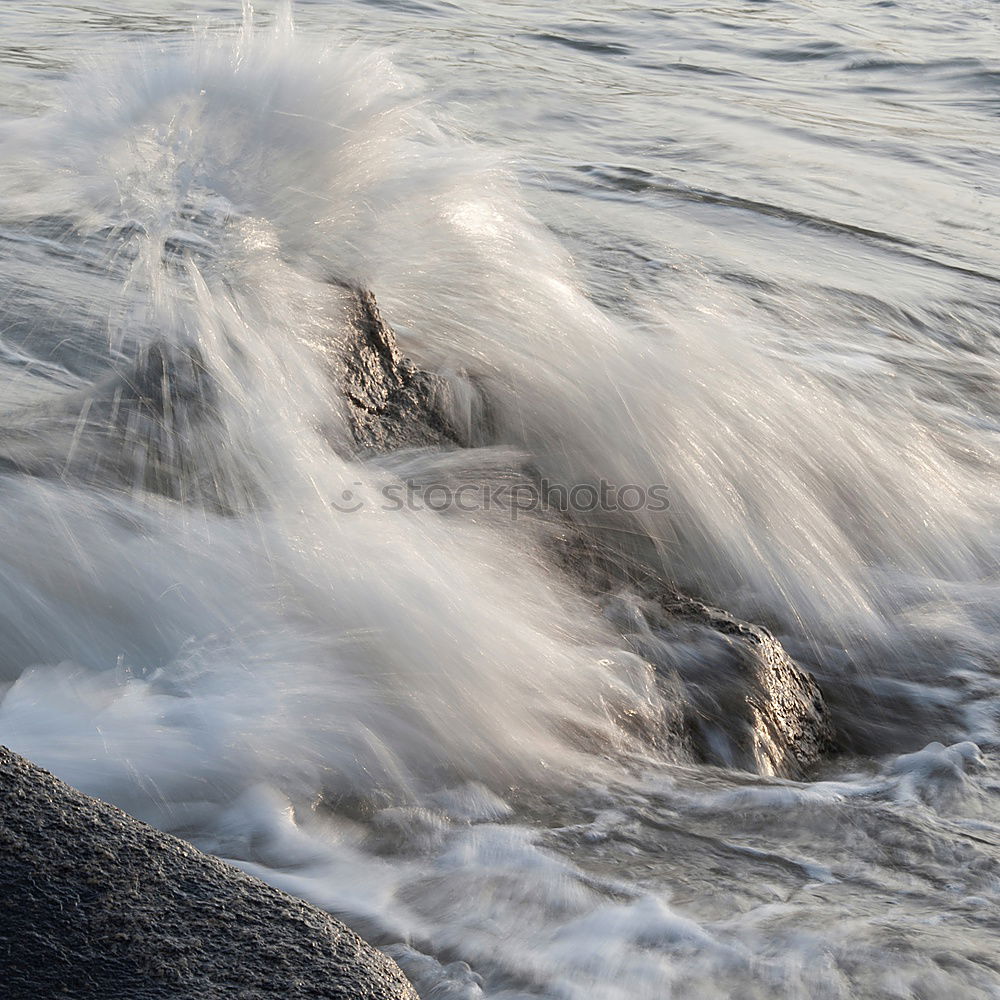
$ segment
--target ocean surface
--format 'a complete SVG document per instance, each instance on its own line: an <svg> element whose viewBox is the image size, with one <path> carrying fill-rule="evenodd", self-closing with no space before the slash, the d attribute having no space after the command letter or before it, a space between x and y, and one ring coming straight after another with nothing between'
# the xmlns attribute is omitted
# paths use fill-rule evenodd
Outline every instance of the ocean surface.
<svg viewBox="0 0 1000 1000"><path fill-rule="evenodd" d="M337 914L400 961L426 1000L595 1000L1000 998L1000 7L990 0L523 3L512 0L300 0L294 6L208 2L45 2L0 4L0 740L73 784ZM523 462L562 483L662 484L671 501L619 525L669 584L769 629L818 680L838 726L838 749L802 781L699 764L651 738L670 698L615 623L635 612L632 594L616 595L615 613L554 566L532 518L384 504L385 487L411 475L443 484L500 481ZM504 415L502 439L460 452L352 455L335 380L336 279L371 288L409 358L462 384L491 385ZM90 390L152 345L194 345L218 388L217 407L188 441L211 479L156 489L122 459L150 430L102 413ZM688 671L713 669L712 656L679 643L663 654Z"/></svg>

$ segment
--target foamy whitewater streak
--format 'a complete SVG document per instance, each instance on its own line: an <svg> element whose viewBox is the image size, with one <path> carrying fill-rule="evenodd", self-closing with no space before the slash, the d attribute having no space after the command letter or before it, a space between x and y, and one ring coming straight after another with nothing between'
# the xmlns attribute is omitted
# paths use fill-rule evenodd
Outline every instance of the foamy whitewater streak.
<svg viewBox="0 0 1000 1000"><path fill-rule="evenodd" d="M799 642L827 678L846 662L894 670L960 627L980 638L959 665L975 674L994 652L997 472L993 451L954 448L955 428L934 424L919 400L830 372L808 373L726 301L696 302L672 317L650 302L646 324L606 316L579 289L568 257L522 208L506 172L432 120L419 91L381 56L298 40L288 18L272 31L203 36L166 52L141 51L70 83L60 110L0 131L2 226L24 249L10 269L9 323L59 347L46 368L9 348L2 373L11 410L79 391L150 344L196 345L220 388L214 435L203 442L227 513L105 485L4 475L0 481L0 678L9 685L0 708L0 740L61 776L347 917L398 956L430 996L611 998L697 995L728 977L805 995L823 980L818 937L680 916L630 868L600 857L571 861L615 832L642 852L660 836L644 812L626 760L657 759L641 739L663 716L650 666L629 652L586 595L553 571L534 531L515 522L382 509L378 491L395 477L392 464L351 459L343 404L333 380L345 302L331 278L371 287L415 360L487 386L503 451L472 449L448 466L454 476L522 458L557 482L667 483L672 507L603 525L606 537L672 580L734 610L760 615ZM911 775L947 775L961 808L978 809L965 775L979 760L971 749L942 752L855 785L819 786L819 800L893 801L900 788L935 816ZM951 702L942 734L996 738L990 713L965 721ZM822 863L782 858L811 887L833 878ZM433 955L461 956L486 975L437 965ZM348 492L363 506L349 515L329 503ZM778 812L802 805L797 787L781 804L761 799ZM849 996L849 978L821 995Z"/></svg>

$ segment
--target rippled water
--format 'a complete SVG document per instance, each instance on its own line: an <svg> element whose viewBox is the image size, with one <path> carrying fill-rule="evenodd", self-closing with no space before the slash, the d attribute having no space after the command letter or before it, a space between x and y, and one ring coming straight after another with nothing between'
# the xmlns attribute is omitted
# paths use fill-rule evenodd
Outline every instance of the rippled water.
<svg viewBox="0 0 1000 1000"><path fill-rule="evenodd" d="M45 475L0 474L0 739L75 784L339 914L398 958L426 998L1000 997L1000 611L1000 448L999 60L995 3L785 3L577 5L299 0L293 11L197 3L7 4L0 8L0 453L41 461ZM523 457L556 478L668 484L670 511L630 523L662 577L773 630L818 679L835 714L840 751L803 782L699 766L640 739L663 719L651 673L585 591L555 573L529 526L416 512L338 514L329 497L375 497L403 466L345 456L343 406L330 392L328 339L343 316L330 276L369 285L418 362L487 380L498 398L503 447L468 449L452 468L423 453L405 459L422 474L498 476ZM218 413L197 448L213 479L168 501L111 474L75 476L80 453L102 446L86 429L89 387L150 343L195 344L221 386ZM62 457L46 466L40 413L55 404L73 416L44 439ZM669 655L712 669L681 645ZM204 488L226 512L196 502Z"/></svg>

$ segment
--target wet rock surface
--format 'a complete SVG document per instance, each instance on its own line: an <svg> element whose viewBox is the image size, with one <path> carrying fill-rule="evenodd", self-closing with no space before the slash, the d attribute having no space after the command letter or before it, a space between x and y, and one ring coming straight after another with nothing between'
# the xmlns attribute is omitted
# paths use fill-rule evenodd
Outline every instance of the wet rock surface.
<svg viewBox="0 0 1000 1000"><path fill-rule="evenodd" d="M354 439L360 449L376 452L385 452L406 448L464 444L458 430L445 414L449 389L447 381L439 375L421 371L400 353L395 333L383 318L373 294L366 289L344 286L353 298L349 312L343 383L348 405L348 419Z"/></svg>
<svg viewBox="0 0 1000 1000"><path fill-rule="evenodd" d="M829 710L812 675L800 667L766 630L673 591L648 568L659 563L638 532L627 532L632 550L616 535L613 544L602 541L601 529L577 525L568 514L550 510L536 524L555 565L601 603L627 643L656 668L669 712L657 742L674 746L700 762L789 777L800 777L835 746ZM81 392L7 422L0 434L0 464L12 471L143 490L233 514L256 506L251 476L243 473L225 451L225 435L219 421L218 388L197 346L155 344L142 350L134 364ZM457 406L453 380L418 368L402 354L396 336L369 290L332 280L343 294L344 319L331 376L343 393L347 428L354 444L346 450L359 457L380 456L380 462L421 450L424 474L451 479L448 458L472 446L503 444L494 440L488 396L474 379L461 382L467 398ZM505 474L511 483L538 484L541 474L518 456ZM483 479L495 484L499 472L491 467ZM442 469L431 459L435 452L446 464ZM622 600L634 606L625 614Z"/></svg>
<svg viewBox="0 0 1000 1000"><path fill-rule="evenodd" d="M632 650L654 666L662 696L669 706L666 740L697 762L787 778L801 778L825 757L840 749L839 734L820 688L812 674L793 659L769 630L678 592L651 571L648 553L639 545L631 552L605 544L567 520L552 547L556 564L597 596L605 616Z"/></svg>
<svg viewBox="0 0 1000 1000"><path fill-rule="evenodd" d="M114 807L84 795L5 748L0 750L0 995L9 1000L43 1000L63 996L84 1000L204 1000L208 998L327 998L331 1000L417 1000L415 992L393 961L373 948L333 917L139 822Z"/></svg>
<svg viewBox="0 0 1000 1000"><path fill-rule="evenodd" d="M701 762L769 775L798 778L837 746L831 717L815 679L790 658L779 642L766 629L689 598L673 595L659 599L640 602L641 627L623 633L640 655L644 655L661 674L680 681L686 740L694 757Z"/></svg>
<svg viewBox="0 0 1000 1000"><path fill-rule="evenodd" d="M219 411L221 389L197 345L154 342L86 388L57 395L56 399L4 415L0 432L0 470L120 489L126 492L139 490L233 514L255 505L251 478L225 449L226 438ZM334 377L345 397L347 422L357 453L387 453L409 448L465 446L471 441L453 418L452 384L443 376L419 370L399 350L395 334L382 317L372 292L334 281L346 294L345 325L336 345L342 361Z"/></svg>

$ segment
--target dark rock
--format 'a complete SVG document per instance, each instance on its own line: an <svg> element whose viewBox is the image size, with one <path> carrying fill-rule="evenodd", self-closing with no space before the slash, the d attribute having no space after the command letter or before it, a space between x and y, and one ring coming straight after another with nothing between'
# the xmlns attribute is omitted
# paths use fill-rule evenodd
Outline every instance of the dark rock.
<svg viewBox="0 0 1000 1000"><path fill-rule="evenodd" d="M239 467L220 415L220 389L197 345L156 342L139 350L131 361L117 361L112 372L81 390L62 393L52 400L5 415L0 432L0 469L129 492L140 490L234 514L257 505L253 471ZM471 380L464 380L466 418L461 420L454 380L420 370L400 354L394 330L384 321L372 292L334 281L347 294L343 328L336 342L338 360L334 377L343 391L347 421L356 452L383 453L410 448L450 448L477 443L472 429L485 423L480 392ZM320 355L329 354L330 344L315 345Z"/></svg>
<svg viewBox="0 0 1000 1000"><path fill-rule="evenodd" d="M682 744L696 759L771 774L799 776L834 745L830 717L813 677L797 665L766 630L672 592L659 574L657 549L638 526L574 522L571 512L550 508L521 515L521 530L535 530L556 566L571 576L578 586L607 604L611 595L632 593L642 604L636 620L619 622L619 631L635 650L657 667L669 713L659 740L640 734L654 744ZM257 505L252 476L237 467L219 418L219 391L197 347L156 344L142 351L134 363L85 391L21 415L0 431L0 462L18 471L92 483L105 488L140 489L234 514ZM459 406L454 379L419 369L405 358L371 291L334 280L343 293L343 322L335 353L327 343L315 348L332 359L331 377L342 390L347 423L354 446L345 445L342 431L330 444L364 457L419 449L424 478L456 475L448 466L457 449L477 447L479 454L495 453L497 442L488 398L480 382L466 377L460 384L465 397ZM542 485L542 472L518 456L501 472L509 484ZM485 463L483 482L497 486L500 469ZM420 481L420 474L409 468L408 479Z"/></svg>
<svg viewBox="0 0 1000 1000"><path fill-rule="evenodd" d="M674 595L660 600L643 602L643 613L649 632L632 632L631 640L662 673L674 672L683 684L683 709L690 748L699 761L770 775L798 778L835 748L835 735L831 717L815 679L791 659L781 645L766 629L691 599Z"/></svg>
<svg viewBox="0 0 1000 1000"><path fill-rule="evenodd" d="M649 568L655 560L655 549L634 532L618 533L610 526L612 541L605 541L600 530L582 527L557 510L548 512L547 532L554 561L593 592L608 595L628 588L643 596L636 621L619 623L624 638L659 670L664 698L673 710L665 717L662 741L682 744L699 761L766 774L799 777L834 747L834 733L829 713L813 676L796 664L767 630L668 590ZM448 384L439 376L416 370L400 353L394 333L382 317L371 292L346 286L354 297L344 381L354 439L361 448L381 453L414 446L464 446L470 436L482 443L490 442L488 400L479 399L479 428L460 436L446 416ZM527 464L520 470L526 481L541 483L541 473Z"/></svg>
<svg viewBox="0 0 1000 1000"><path fill-rule="evenodd" d="M669 737L698 762L797 779L839 746L831 714L814 677L794 661L766 629L676 592L655 575L635 533L629 535L633 550L602 543L599 535L585 534L568 520L553 549L557 565L602 597L605 614L634 651L656 667L663 698L673 707Z"/></svg>
<svg viewBox="0 0 1000 1000"><path fill-rule="evenodd" d="M133 819L114 807L81 794L10 751L0 747L0 994L7 1000L52 1000L63 995L78 1000L174 1000L322 998L329 1000L417 1000L416 994L396 965L334 918Z"/></svg>
<svg viewBox="0 0 1000 1000"><path fill-rule="evenodd" d="M417 447L467 446L471 441L451 416L451 385L443 376L419 370L400 353L395 333L382 316L371 291L343 284L351 297L344 354L343 388L348 405L348 419L355 442L360 449L379 453Z"/></svg>

